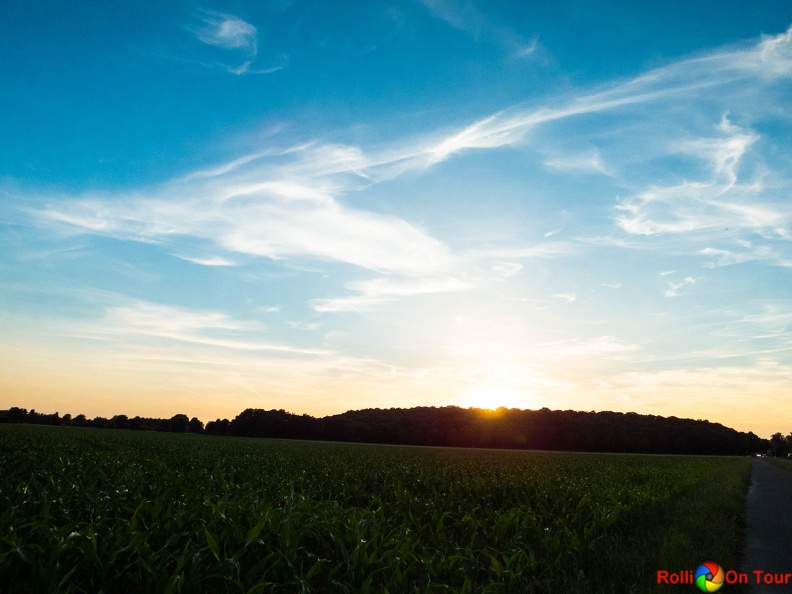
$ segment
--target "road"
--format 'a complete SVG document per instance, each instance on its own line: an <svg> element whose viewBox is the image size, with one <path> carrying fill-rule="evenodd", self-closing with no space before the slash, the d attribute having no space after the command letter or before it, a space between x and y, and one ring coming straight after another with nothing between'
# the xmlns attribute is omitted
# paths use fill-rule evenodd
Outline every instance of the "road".
<svg viewBox="0 0 792 594"><path fill-rule="evenodd" d="M749 591L753 594L779 594L783 592L792 592L792 579L786 585L776 585L756 584L755 570L761 570L775 574L792 574L792 483L792 472L778 467L765 460L757 459L753 465L752 481L747 499L747 534L741 567L741 571L748 574L751 583Z"/></svg>

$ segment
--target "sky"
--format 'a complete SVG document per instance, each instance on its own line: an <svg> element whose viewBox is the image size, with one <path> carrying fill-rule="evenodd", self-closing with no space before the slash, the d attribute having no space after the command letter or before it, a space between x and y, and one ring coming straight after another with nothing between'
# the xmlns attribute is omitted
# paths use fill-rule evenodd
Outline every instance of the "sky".
<svg viewBox="0 0 792 594"><path fill-rule="evenodd" d="M65 414L230 418L247 408L281 409L320 416L356 409L446 405L618 411L706 419L765 437L792 429L792 4L786 0L669 2L517 2L470 0L321 1L61 3L35 1L0 4L0 404Z"/></svg>

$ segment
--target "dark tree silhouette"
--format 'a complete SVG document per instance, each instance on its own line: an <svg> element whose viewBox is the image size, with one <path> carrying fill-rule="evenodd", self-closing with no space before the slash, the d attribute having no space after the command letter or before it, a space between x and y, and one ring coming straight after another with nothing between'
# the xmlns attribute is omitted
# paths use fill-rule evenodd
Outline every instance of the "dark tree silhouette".
<svg viewBox="0 0 792 594"><path fill-rule="evenodd" d="M204 427L203 422L194 417L188 422L188 430L193 433L201 433L204 431Z"/></svg>
<svg viewBox="0 0 792 594"><path fill-rule="evenodd" d="M230 421L227 419L217 420L208 422L205 429L207 434L216 435L230 435Z"/></svg>
<svg viewBox="0 0 792 594"><path fill-rule="evenodd" d="M48 415L16 407L0 411L0 423L63 424L84 427L204 433L216 435L417 445L584 451L698 454L744 454L768 451L779 456L792 452L792 434L775 433L771 440L764 440L751 433L744 433L709 421L605 411L601 412L501 409L495 411L448 406L439 408L428 407L355 410L320 418L293 414L283 410L246 409L232 420L220 419L207 423L205 428L199 419L180 413L168 419L137 417L130 419L121 413L108 420L99 416L90 420L83 415L60 417L58 413Z"/></svg>
<svg viewBox="0 0 792 594"><path fill-rule="evenodd" d="M126 429L130 428L130 423L128 417L125 415L115 415L110 421L110 426L115 429Z"/></svg>
<svg viewBox="0 0 792 594"><path fill-rule="evenodd" d="M786 457L790 450L789 447L789 443L781 432L777 432L771 436L769 447L768 454L772 456L782 457Z"/></svg>
<svg viewBox="0 0 792 594"><path fill-rule="evenodd" d="M167 423L166 430L173 432L186 432L189 426L189 417L184 414L179 414L172 416Z"/></svg>

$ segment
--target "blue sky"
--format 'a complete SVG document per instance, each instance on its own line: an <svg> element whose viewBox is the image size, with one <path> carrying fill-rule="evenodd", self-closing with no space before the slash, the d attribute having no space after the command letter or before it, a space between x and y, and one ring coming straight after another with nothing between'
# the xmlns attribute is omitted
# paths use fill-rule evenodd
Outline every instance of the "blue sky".
<svg viewBox="0 0 792 594"><path fill-rule="evenodd" d="M136 5L24 3L0 8L0 277L0 405L95 415L196 415L206 421L257 406L320 415L367 407L447 405L627 411L708 419L763 435L792 429L791 281L792 269L792 113L792 5L786 2L556 3L479 2L442 0L360 3L274 1L196 6L186 2Z"/></svg>

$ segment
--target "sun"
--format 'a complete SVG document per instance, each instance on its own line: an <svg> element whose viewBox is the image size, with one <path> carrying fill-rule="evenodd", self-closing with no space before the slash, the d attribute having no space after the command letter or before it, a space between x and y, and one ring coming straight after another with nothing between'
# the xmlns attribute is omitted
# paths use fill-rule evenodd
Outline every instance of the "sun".
<svg viewBox="0 0 792 594"><path fill-rule="evenodd" d="M462 392L460 400L463 407L468 408L477 408L494 410L501 407L510 408L519 408L524 409L529 407L529 398L525 392L501 385L481 384L467 389Z"/></svg>

